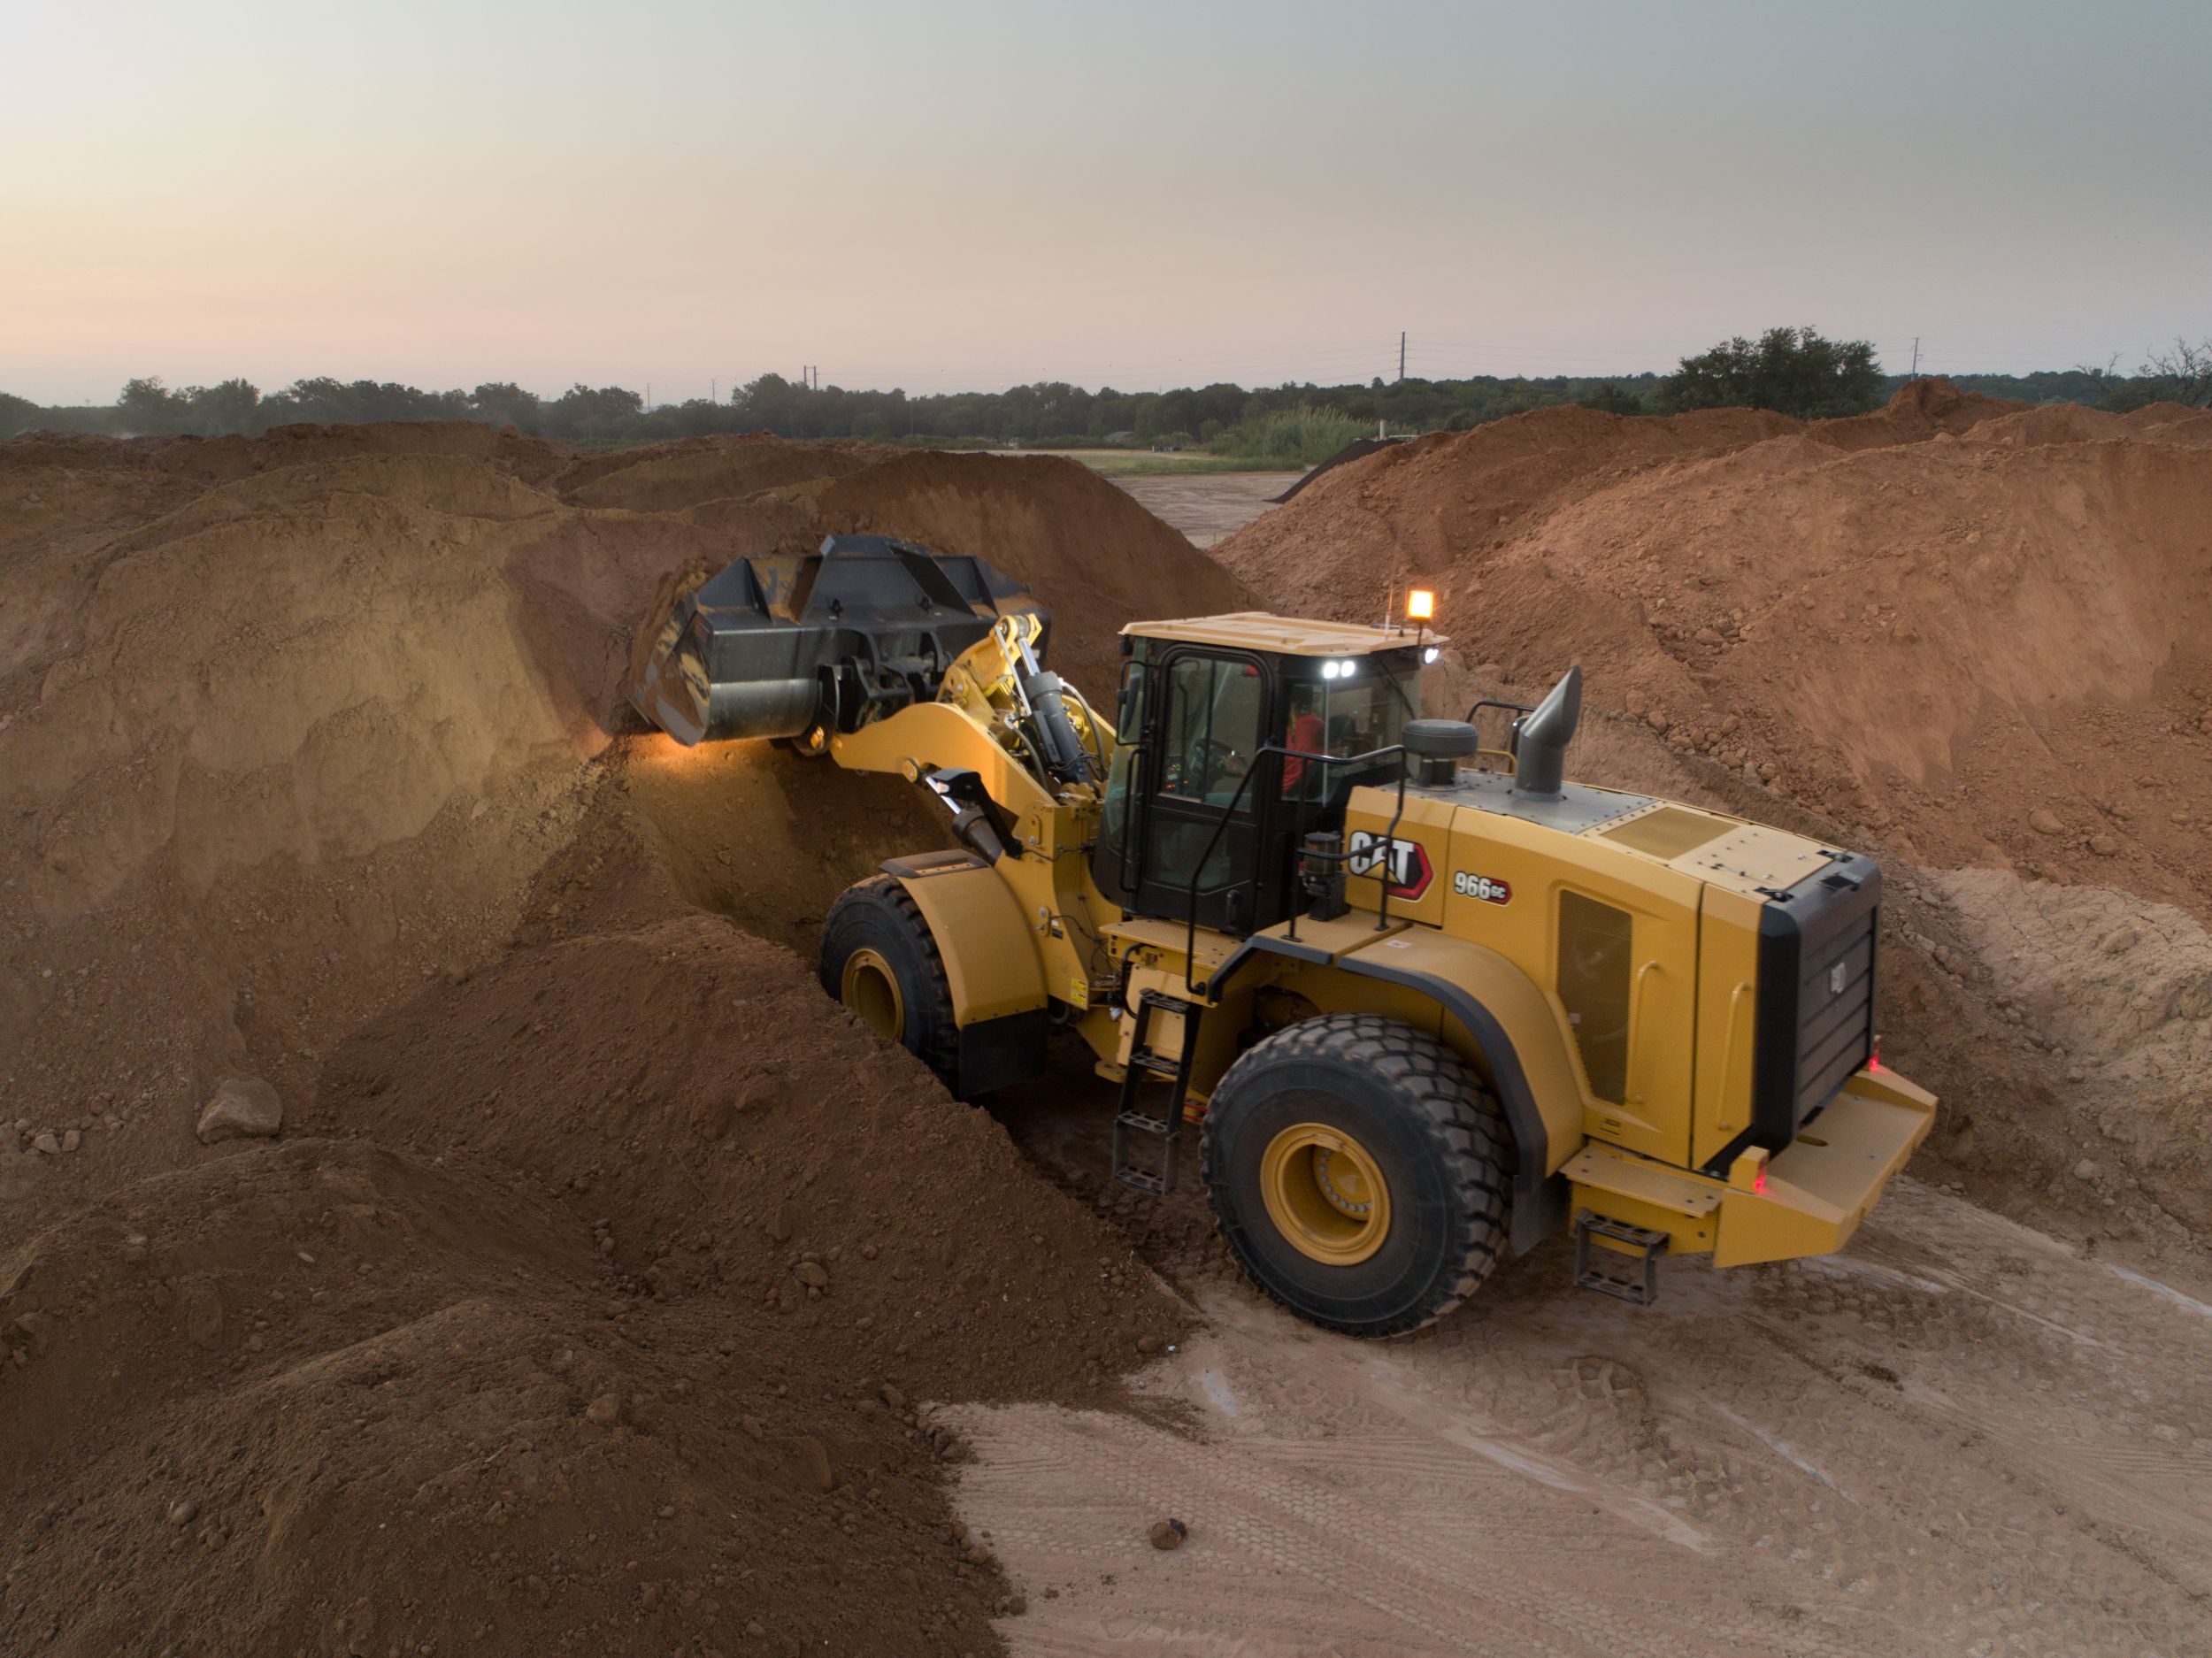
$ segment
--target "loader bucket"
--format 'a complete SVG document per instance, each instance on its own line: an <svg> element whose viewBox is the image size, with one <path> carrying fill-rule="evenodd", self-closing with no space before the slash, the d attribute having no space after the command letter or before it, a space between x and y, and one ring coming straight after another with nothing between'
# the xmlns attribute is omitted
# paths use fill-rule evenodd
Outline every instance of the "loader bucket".
<svg viewBox="0 0 2212 1658"><path fill-rule="evenodd" d="M914 702L934 700L948 667L1005 614L1035 613L1049 626L1049 614L1021 584L979 557L934 554L917 544L880 535L831 535L812 553L739 559L673 602L628 689L632 702L661 729L684 745L729 739L798 738L811 733L847 732Z"/></svg>

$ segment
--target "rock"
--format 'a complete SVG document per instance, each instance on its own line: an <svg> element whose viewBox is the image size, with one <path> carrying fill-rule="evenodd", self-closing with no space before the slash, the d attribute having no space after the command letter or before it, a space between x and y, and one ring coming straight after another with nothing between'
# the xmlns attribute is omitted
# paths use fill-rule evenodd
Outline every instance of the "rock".
<svg viewBox="0 0 2212 1658"><path fill-rule="evenodd" d="M741 1418L741 1429L756 1441L765 1440L765 1426L758 1417L748 1415Z"/></svg>
<svg viewBox="0 0 2212 1658"><path fill-rule="evenodd" d="M61 1148L60 1141L51 1130L42 1131L34 1137L31 1143L34 1151L50 1156L60 1155Z"/></svg>
<svg viewBox="0 0 2212 1658"><path fill-rule="evenodd" d="M2035 833L2048 836L2055 836L2064 833L2064 825L2059 817L2047 808L2037 808L2029 814L2028 825Z"/></svg>
<svg viewBox="0 0 2212 1658"><path fill-rule="evenodd" d="M1140 1337L1136 1344L1139 1353L1148 1355L1159 1353L1163 1345L1158 1336L1148 1333Z"/></svg>
<svg viewBox="0 0 2212 1658"><path fill-rule="evenodd" d="M815 1489L826 1493L833 1487L833 1475L826 1447L819 1439L810 1435L802 1435L795 1442L795 1448L807 1478Z"/></svg>
<svg viewBox="0 0 2212 1658"><path fill-rule="evenodd" d="M903 1411L907 1406L907 1400L902 1390L887 1381L882 1386L879 1391L884 1404L894 1411Z"/></svg>
<svg viewBox="0 0 2212 1658"><path fill-rule="evenodd" d="M199 1506L195 1499L184 1498L173 1502L166 1511L166 1520L171 1525L180 1527L189 1524L199 1514Z"/></svg>
<svg viewBox="0 0 2212 1658"><path fill-rule="evenodd" d="M745 1632L749 1639L757 1639L764 1638L767 1632L765 1626L757 1619L748 1622L745 1627Z"/></svg>
<svg viewBox="0 0 2212 1658"><path fill-rule="evenodd" d="M588 1421L603 1425L614 1424L620 1418L622 1406L619 1395L609 1391L595 1396L587 1407L585 1413Z"/></svg>
<svg viewBox="0 0 2212 1658"><path fill-rule="evenodd" d="M2124 924L2115 928L2101 940L2097 949L2105 955L2116 955L2132 948L2139 940L2139 934L2133 927Z"/></svg>
<svg viewBox="0 0 2212 1658"><path fill-rule="evenodd" d="M2082 1159L2073 1166L2072 1174L2075 1178L2085 1183L2095 1183L2101 1172L2098 1163L2087 1159Z"/></svg>
<svg viewBox="0 0 2212 1658"><path fill-rule="evenodd" d="M1655 707L1645 715L1647 724L1654 732L1663 733L1671 723L1663 710Z"/></svg>
<svg viewBox="0 0 2212 1658"><path fill-rule="evenodd" d="M1720 733L1724 736L1732 735L1741 726L1740 716L1732 713L1724 717L1719 725Z"/></svg>
<svg viewBox="0 0 2212 1658"><path fill-rule="evenodd" d="M81 1131L72 1127L62 1135L60 1150L65 1154L74 1153L81 1144Z"/></svg>
<svg viewBox="0 0 2212 1658"><path fill-rule="evenodd" d="M196 1132L201 1142L210 1144L241 1137L275 1137L280 1129L283 1113L281 1101L272 1086L258 1078L234 1076L224 1078L200 1117Z"/></svg>
<svg viewBox="0 0 2212 1658"><path fill-rule="evenodd" d="M1187 1527L1180 1520L1170 1517L1158 1521L1152 1526L1148 1534L1150 1542L1155 1548L1164 1551L1179 1549L1187 1534Z"/></svg>
<svg viewBox="0 0 2212 1658"><path fill-rule="evenodd" d="M803 1259L794 1270L794 1276L803 1285L813 1289L826 1289L830 1283L830 1277L826 1268L818 1262Z"/></svg>
<svg viewBox="0 0 2212 1658"><path fill-rule="evenodd" d="M2102 857L2110 857L2117 856L2121 849L2120 842L2112 835L2099 833L2092 836L2088 843L2090 850L2096 856Z"/></svg>

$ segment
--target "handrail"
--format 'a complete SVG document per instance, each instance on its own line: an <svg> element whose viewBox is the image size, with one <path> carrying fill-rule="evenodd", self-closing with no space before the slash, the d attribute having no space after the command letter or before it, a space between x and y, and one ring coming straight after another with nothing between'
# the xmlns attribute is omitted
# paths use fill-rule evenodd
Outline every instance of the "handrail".
<svg viewBox="0 0 2212 1658"><path fill-rule="evenodd" d="M1403 811L1406 774L1404 745L1395 744L1356 756L1340 756L1295 749L1270 742L1257 751L1192 869L1187 887L1186 989L1202 994L1193 976L1200 877L1243 798L1246 790L1261 769L1258 763L1271 755L1284 758L1295 758L1323 767L1374 763L1395 755L1400 760L1396 809L1386 832L1378 911L1378 932L1386 927L1390 885L1387 861ZM1256 910L1260 878L1257 856L1249 880ZM1330 855L1302 854L1341 862L1352 855L1347 850Z"/></svg>

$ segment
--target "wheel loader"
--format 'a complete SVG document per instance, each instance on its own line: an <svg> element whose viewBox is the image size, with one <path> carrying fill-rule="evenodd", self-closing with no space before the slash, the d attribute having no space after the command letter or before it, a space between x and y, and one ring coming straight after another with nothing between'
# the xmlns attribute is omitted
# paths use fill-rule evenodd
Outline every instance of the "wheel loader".
<svg viewBox="0 0 2212 1658"><path fill-rule="evenodd" d="M1186 1123L1195 1122L1200 1178L1226 1241L1258 1287L1314 1324L1361 1337L1396 1336L1433 1322L1477 1290L1499 1258L1568 1232L1578 1283L1638 1304L1653 1300L1663 1253L1708 1255L1721 1267L1838 1250L1932 1125L1933 1097L1878 1063L1874 1026L1879 870L1867 856L1717 812L1563 778L1581 704L1578 668L1534 706L1479 702L1463 720L1421 718L1432 595L1409 594L1404 617L1366 626L1246 613L1129 625L1115 695L1104 710L1044 666L1052 623L1034 595L991 564L882 536L837 535L810 553L743 558L674 600L637 654L631 699L678 743L772 739L849 769L899 774L942 802L954 846L892 859L839 898L822 927L821 984L882 1039L904 1044L964 1100L1039 1077L1056 1031L1082 1039L1118 1091L1112 1177L1156 1195L1177 1184Z"/></svg>

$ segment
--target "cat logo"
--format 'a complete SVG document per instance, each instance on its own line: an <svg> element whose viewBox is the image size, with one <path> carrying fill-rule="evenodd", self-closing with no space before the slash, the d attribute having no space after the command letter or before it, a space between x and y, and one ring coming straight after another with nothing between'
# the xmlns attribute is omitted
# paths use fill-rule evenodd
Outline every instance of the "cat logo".
<svg viewBox="0 0 2212 1658"><path fill-rule="evenodd" d="M1357 831L1349 837L1347 869L1352 877L1375 876L1387 865L1388 890L1390 896L1416 901L1426 892L1433 878L1433 868L1423 846L1417 841L1394 838L1386 841L1367 831Z"/></svg>

